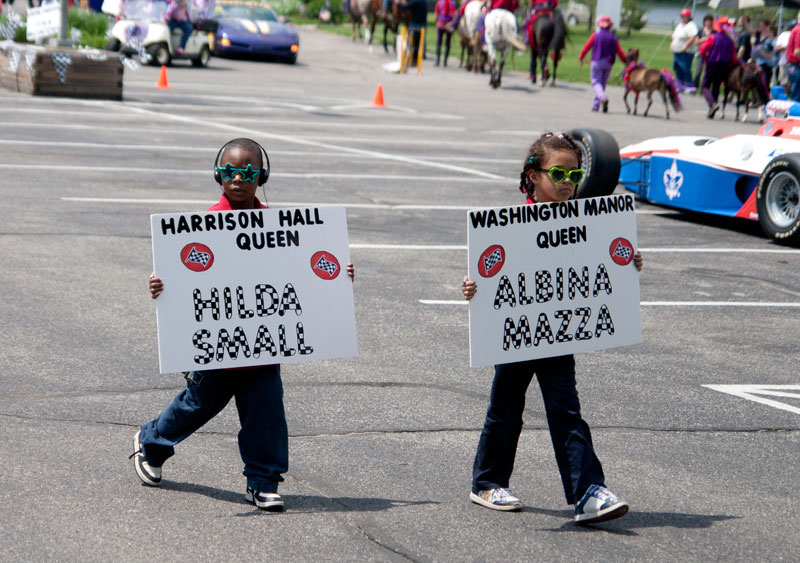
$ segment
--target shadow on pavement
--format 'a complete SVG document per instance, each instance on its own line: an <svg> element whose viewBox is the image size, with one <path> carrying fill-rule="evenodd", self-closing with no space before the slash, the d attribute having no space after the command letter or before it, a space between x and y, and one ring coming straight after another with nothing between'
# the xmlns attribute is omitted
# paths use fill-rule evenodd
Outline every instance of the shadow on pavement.
<svg viewBox="0 0 800 563"><path fill-rule="evenodd" d="M397 500L380 498L342 497L329 497L314 495L296 495L288 494L283 496L286 511L294 513L356 512L373 512L387 510L393 508L431 504L439 504L439 502L426 500L414 501ZM211 499L249 506L253 506L244 500L244 492L226 490L208 486L184 482L164 481L160 488L166 490L203 495ZM250 513L242 513L244 517ZM261 512L254 508L256 513Z"/></svg>
<svg viewBox="0 0 800 563"><path fill-rule="evenodd" d="M633 510L623 517L619 519L595 525L577 525L572 521L573 515L573 510L556 510L533 507L525 507L523 512L529 512L564 518L570 520L558 528L544 528L540 531L565 532L585 532L600 531L613 534L632 536L639 535L633 530L639 528L648 528L665 527L689 529L701 529L710 528L714 523L728 520L741 518L741 516L729 515L713 515L663 512L643 512Z"/></svg>

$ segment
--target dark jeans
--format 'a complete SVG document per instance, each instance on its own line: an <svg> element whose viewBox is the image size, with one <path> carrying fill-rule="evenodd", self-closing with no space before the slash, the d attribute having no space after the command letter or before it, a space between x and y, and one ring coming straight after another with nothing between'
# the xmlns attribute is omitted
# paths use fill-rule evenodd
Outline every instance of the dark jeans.
<svg viewBox="0 0 800 563"><path fill-rule="evenodd" d="M792 64L787 64L787 73L789 82L790 90L789 98L794 101L800 101L800 65Z"/></svg>
<svg viewBox="0 0 800 563"><path fill-rule="evenodd" d="M693 86L691 69L694 55L690 53L674 53L673 67L675 72L678 83L685 88Z"/></svg>
<svg viewBox="0 0 800 563"><path fill-rule="evenodd" d="M194 372L188 376L187 387L179 393L158 417L142 426L140 436L144 456L149 464L158 467L174 454L174 446L192 434L221 411L235 397L241 428L238 434L238 442L248 486L260 492L276 492L279 482L283 481L281 474L288 470L288 433L283 404L283 392L279 365L231 370L214 370Z"/></svg>
<svg viewBox="0 0 800 563"><path fill-rule="evenodd" d="M568 504L573 504L582 497L587 488L593 484L605 486L604 476L601 465L595 454L588 425L581 417L575 377L575 362L573 355L496 365L488 410L476 453L473 469L473 491L509 487L517 446L523 423L522 416L525 404L525 393L535 373L542 395L555 456Z"/></svg>
<svg viewBox="0 0 800 563"><path fill-rule="evenodd" d="M731 63L727 62L707 62L705 72L703 79L703 93L710 107L717 103L721 86L726 80L730 70Z"/></svg>
<svg viewBox="0 0 800 563"><path fill-rule="evenodd" d="M168 21L167 23L169 28L172 33L175 29L179 29L183 32L181 39L180 48L184 49L193 30L194 26L191 22L187 21Z"/></svg>
<svg viewBox="0 0 800 563"><path fill-rule="evenodd" d="M451 43L452 33L446 29L437 27L436 56L436 64L439 64L442 42L444 36L445 47L444 58L444 65L447 66L447 60L449 56L450 49Z"/></svg>

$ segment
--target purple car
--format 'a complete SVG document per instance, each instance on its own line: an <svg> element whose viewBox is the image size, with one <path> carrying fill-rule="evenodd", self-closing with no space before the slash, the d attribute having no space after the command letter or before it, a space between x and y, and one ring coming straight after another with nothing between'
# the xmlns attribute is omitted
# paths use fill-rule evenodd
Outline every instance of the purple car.
<svg viewBox="0 0 800 563"><path fill-rule="evenodd" d="M255 1L227 0L216 0L215 17L219 24L215 37L214 56L257 58L282 61L291 64L296 62L299 50L299 37L296 29L286 20L279 16L268 4Z"/></svg>

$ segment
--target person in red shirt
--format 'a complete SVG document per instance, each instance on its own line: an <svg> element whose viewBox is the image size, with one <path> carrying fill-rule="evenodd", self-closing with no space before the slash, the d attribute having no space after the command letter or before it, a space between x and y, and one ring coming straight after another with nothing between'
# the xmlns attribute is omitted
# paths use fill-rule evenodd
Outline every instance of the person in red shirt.
<svg viewBox="0 0 800 563"><path fill-rule="evenodd" d="M800 101L800 11L798 14L798 23L791 31L786 51L787 73L790 85L790 99L796 101Z"/></svg>
<svg viewBox="0 0 800 563"><path fill-rule="evenodd" d="M456 15L456 6L454 0L437 0L434 9L434 13L436 21L437 34L435 66L439 66L442 41L444 36L445 42L444 66L447 66L447 61L449 54L452 35L454 29L453 25Z"/></svg>
<svg viewBox="0 0 800 563"><path fill-rule="evenodd" d="M218 414L234 397L241 424L238 440L247 483L245 500L263 510L281 512L285 504L276 490L288 468L288 434L283 401L283 392L279 363L245 368L199 370L186 374L187 385L156 418L142 425L133 437L134 452L131 456L137 476L145 485L156 487L161 485L163 464L175 453L174 447ZM252 139L240 138L227 142L220 150L214 166L214 176L223 191L219 201L207 211L228 211L266 208L255 195L257 187L265 184L269 174L269 162L262 157L263 148ZM164 281L151 273L149 283L150 296L155 300L164 290ZM348 263L346 272L352 281L354 277L354 266Z"/></svg>

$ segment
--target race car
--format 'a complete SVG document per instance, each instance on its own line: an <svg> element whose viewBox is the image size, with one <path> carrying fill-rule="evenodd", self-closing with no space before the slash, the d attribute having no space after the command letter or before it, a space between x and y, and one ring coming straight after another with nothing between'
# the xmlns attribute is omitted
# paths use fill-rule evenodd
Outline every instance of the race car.
<svg viewBox="0 0 800 563"><path fill-rule="evenodd" d="M296 62L299 50L299 36L297 30L286 20L278 16L268 4L253 0L217 0L215 10L215 18L219 24L215 37L214 55L219 56L277 59L292 64Z"/></svg>
<svg viewBox="0 0 800 563"><path fill-rule="evenodd" d="M767 106L767 121L755 135L738 134L718 139L706 136L677 136L654 138L620 148L621 165L619 181L625 188L651 203L681 209L758 221L766 235L777 242L797 246L800 242L800 106L797 102L772 100Z"/></svg>

